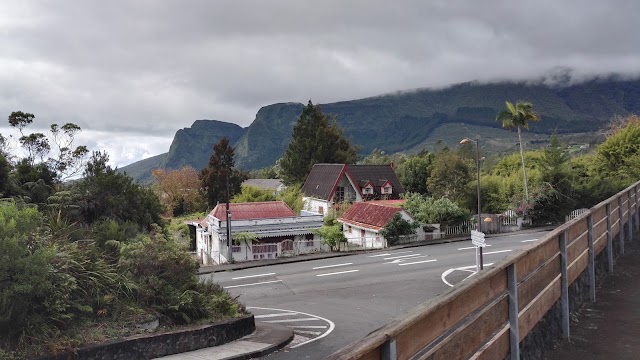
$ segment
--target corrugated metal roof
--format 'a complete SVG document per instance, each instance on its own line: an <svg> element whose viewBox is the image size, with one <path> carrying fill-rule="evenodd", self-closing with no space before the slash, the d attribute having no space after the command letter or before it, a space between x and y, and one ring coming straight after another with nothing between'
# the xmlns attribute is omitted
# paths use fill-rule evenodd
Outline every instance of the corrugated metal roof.
<svg viewBox="0 0 640 360"><path fill-rule="evenodd" d="M230 203L230 209L233 220L251 220L290 217L295 217L296 215L294 211L283 201L271 201L269 202L235 203ZM212 216L220 220L226 220L226 204L222 203L217 205L210 213Z"/></svg>
<svg viewBox="0 0 640 360"><path fill-rule="evenodd" d="M357 202L352 204L348 210L338 220L360 226L371 228L377 230L381 229L392 220L396 213L403 211L403 209L399 207L383 205L367 202Z"/></svg>

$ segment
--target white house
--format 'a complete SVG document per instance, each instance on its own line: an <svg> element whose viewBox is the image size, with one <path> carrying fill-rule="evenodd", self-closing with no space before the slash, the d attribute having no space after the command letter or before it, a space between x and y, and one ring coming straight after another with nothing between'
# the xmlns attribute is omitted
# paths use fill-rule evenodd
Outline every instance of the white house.
<svg viewBox="0 0 640 360"><path fill-rule="evenodd" d="M337 220L343 224L343 232L349 243L361 246L365 248L383 248L387 246L387 242L385 238L380 235L380 231L392 220L396 213L400 213L401 217L410 222L414 222L414 220L405 210L400 207L380 204L375 202L357 202L352 204L342 216ZM423 237L422 230L419 226L417 230L418 236Z"/></svg>
<svg viewBox="0 0 640 360"><path fill-rule="evenodd" d="M404 190L395 173L392 165L358 165L336 164L315 164L311 170L302 188L304 202L307 210L326 215L343 204L373 200L388 200L399 199Z"/></svg>
<svg viewBox="0 0 640 360"><path fill-rule="evenodd" d="M234 261L242 261L281 257L293 252L311 252L323 250L326 246L322 244L319 235L314 234L323 224L323 215L305 212L298 217L290 207L282 201L271 202L235 203L229 204L231 237L241 233L251 233L257 236L257 242L249 242L243 241L232 244L232 256ZM196 251L203 264L208 265L225 263L229 261L228 257L229 251L227 236L226 204L218 204L199 224L196 230Z"/></svg>

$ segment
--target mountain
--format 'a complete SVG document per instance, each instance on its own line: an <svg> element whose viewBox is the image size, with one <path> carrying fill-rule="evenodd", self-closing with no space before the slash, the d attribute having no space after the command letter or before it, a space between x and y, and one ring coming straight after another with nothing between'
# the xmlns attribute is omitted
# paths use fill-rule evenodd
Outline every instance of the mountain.
<svg viewBox="0 0 640 360"><path fill-rule="evenodd" d="M604 127L613 114L640 113L640 81L611 77L595 79L572 85L547 85L543 83L507 82L484 84L473 82L460 84L441 89L420 89L349 101L345 101L321 105L323 112L334 116L352 142L360 146L360 154L369 154L375 147L389 153L404 151L410 152L423 147L430 141L436 142L432 137L437 129L444 127L449 129L456 124L494 131L501 128L501 124L495 121L496 114L503 109L505 100L525 100L533 102L535 110L541 114L541 121L531 125L530 133L539 134L551 134L556 128L559 134L568 134L592 132ZM304 105L297 103L281 103L265 106L259 110L253 123L246 129L226 122L201 120L196 121L192 127L183 129L177 132L168 154L141 161L122 168L131 174L146 174L155 166L170 168L178 168L187 163L197 168L205 166L213 144L222 136L228 136L236 148L236 166L246 169L255 169L273 165L283 154L291 138L292 129ZM145 175L135 179L149 178Z"/></svg>

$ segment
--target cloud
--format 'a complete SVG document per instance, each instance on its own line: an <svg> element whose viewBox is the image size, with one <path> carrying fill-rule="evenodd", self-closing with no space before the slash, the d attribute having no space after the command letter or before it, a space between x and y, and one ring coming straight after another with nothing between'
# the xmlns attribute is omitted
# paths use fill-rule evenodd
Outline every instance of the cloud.
<svg viewBox="0 0 640 360"><path fill-rule="evenodd" d="M639 25L640 2L634 0L600 1L471 1L301 1L297 0L245 1L167 1L135 0L123 2L66 0L57 1L5 0L0 5L0 84L0 115L17 110L29 111L52 122L75 122L82 126L91 143L100 144L100 136L118 137L118 143L103 143L121 166L153 151L166 152L174 132L198 119L216 119L248 126L261 106L288 101L322 103L366 97L411 88L440 87L466 81L553 79L558 69L568 68L573 80L614 73L633 75L640 74L640 37L636 36Z"/></svg>

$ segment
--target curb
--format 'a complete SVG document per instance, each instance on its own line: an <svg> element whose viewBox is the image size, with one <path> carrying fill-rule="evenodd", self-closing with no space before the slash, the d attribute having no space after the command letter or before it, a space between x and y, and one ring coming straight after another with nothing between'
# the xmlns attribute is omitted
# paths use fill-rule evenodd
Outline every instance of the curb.
<svg viewBox="0 0 640 360"><path fill-rule="evenodd" d="M217 265L209 266L205 269L198 269L198 275L203 275L220 272L241 270L245 269L262 267L274 265L301 262L338 257L348 256L366 253L392 250L450 243L470 240L470 236L460 236L445 239L427 240L409 244L405 244L393 246L382 249L357 250L339 253L329 253L324 256L310 257L302 256L278 259L268 263L250 263L250 262L238 264L237 267L223 268L218 267L226 265ZM503 236L507 234L525 234L529 232L550 231L557 226L545 226L547 227L532 228L510 233L486 234L486 238L490 238L494 237Z"/></svg>
<svg viewBox="0 0 640 360"><path fill-rule="evenodd" d="M273 344L266 348L259 350L243 354L236 355L222 359L223 360L238 360L251 359L261 357L272 353L283 348L293 340L294 336L294 330L284 327L282 327L290 331L290 334L285 341L277 344Z"/></svg>

